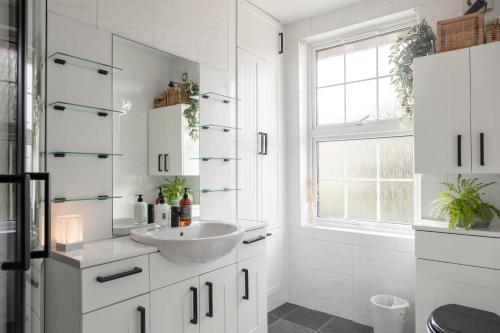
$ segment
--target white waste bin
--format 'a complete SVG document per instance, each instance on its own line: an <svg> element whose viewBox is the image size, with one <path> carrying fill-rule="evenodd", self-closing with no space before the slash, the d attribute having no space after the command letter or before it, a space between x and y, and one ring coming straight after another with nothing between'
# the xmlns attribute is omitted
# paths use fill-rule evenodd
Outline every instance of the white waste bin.
<svg viewBox="0 0 500 333"><path fill-rule="evenodd" d="M374 333L408 333L408 327L410 304L407 300L391 295L376 295L371 297L370 301L371 301L374 329Z"/></svg>

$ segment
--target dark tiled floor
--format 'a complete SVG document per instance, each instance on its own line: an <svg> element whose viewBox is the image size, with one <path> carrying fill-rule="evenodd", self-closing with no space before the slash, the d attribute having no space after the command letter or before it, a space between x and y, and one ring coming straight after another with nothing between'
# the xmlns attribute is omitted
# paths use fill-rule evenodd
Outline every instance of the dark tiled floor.
<svg viewBox="0 0 500 333"><path fill-rule="evenodd" d="M299 306L289 303L285 303L268 314L268 333L373 333L373 328L359 324L349 320Z"/></svg>

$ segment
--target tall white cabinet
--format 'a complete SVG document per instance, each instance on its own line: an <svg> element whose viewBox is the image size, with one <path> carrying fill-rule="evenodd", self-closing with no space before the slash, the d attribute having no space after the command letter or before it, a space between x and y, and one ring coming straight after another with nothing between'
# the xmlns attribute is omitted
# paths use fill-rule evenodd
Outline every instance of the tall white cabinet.
<svg viewBox="0 0 500 333"><path fill-rule="evenodd" d="M238 98L242 101L238 104L238 154L241 159L238 163L238 187L242 189L238 194L238 217L243 219L260 220L268 223L267 264L269 307L273 308L286 299L286 284L284 279L285 249L285 240L283 236L284 204L282 199L284 195L284 147L282 97L282 28L278 22L246 1L242 0L238 2L237 79Z"/></svg>
<svg viewBox="0 0 500 333"><path fill-rule="evenodd" d="M500 136L496 125L500 120L498 110L500 99L498 92L500 88L500 64L497 60L500 56L500 43L492 43L416 59L414 72L415 114L415 173L500 173L500 156L494 151L500 142Z"/></svg>

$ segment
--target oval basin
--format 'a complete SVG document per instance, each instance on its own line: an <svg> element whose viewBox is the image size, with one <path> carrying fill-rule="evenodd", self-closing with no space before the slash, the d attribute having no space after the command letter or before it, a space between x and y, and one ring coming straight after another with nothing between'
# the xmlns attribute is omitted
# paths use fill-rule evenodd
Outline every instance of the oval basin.
<svg viewBox="0 0 500 333"><path fill-rule="evenodd" d="M177 228L157 227L142 229L136 229L132 231L132 239L139 242L156 246L162 255L168 259L177 263L187 264L192 263L203 263L215 260L227 254L242 240L244 232L243 228L235 224L219 222L199 222L190 226Z"/></svg>

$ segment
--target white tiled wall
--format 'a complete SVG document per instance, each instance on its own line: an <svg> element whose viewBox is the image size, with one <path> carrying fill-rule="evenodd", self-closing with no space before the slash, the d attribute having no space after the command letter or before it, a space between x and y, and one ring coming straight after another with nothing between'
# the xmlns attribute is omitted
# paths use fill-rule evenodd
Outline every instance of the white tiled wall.
<svg viewBox="0 0 500 333"><path fill-rule="evenodd" d="M285 33L286 77L286 94L288 158L288 211L290 232L289 239L289 289L290 301L299 304L351 319L368 325L372 324L369 297L378 293L385 293L402 296L413 302L415 285L414 240L398 237L390 237L378 235L363 235L349 232L307 228L302 227L301 222L306 222L303 193L305 188L307 173L307 115L299 110L305 109L304 100L307 86L302 79L307 77L305 70L299 59L305 55L300 51L301 39L413 8L418 8L419 17L426 19L430 25L434 27L438 20L462 15L463 9L462 1L454 0L366 0L337 10L287 25ZM423 180L423 195L422 203L424 212L429 209L430 203L439 189L440 176ZM487 17L498 16L500 12L500 1L495 0L494 12Z"/></svg>

